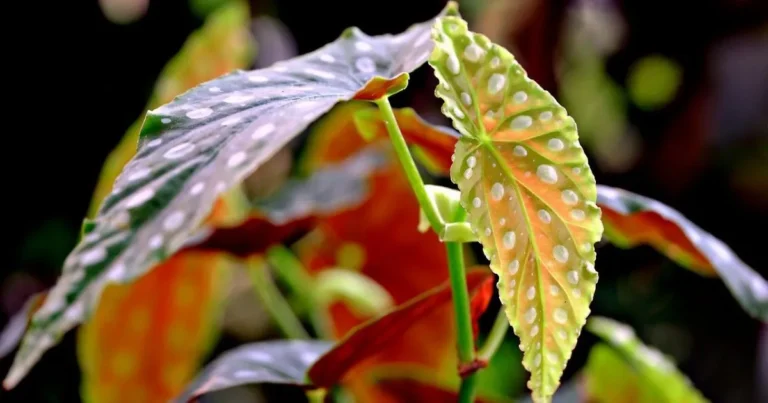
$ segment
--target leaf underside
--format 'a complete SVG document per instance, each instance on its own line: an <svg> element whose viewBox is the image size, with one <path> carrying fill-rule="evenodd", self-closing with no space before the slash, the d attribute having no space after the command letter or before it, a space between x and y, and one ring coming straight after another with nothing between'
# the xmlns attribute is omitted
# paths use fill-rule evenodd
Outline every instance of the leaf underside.
<svg viewBox="0 0 768 403"><path fill-rule="evenodd" d="M677 211L658 201L621 189L600 185L598 189L598 203L602 210L606 231L606 237L616 244L623 247L631 247L641 244L649 244L679 264L706 276L719 275L746 312L754 317L763 321L768 321L768 284L764 278L741 260L727 245L690 221Z"/></svg>
<svg viewBox="0 0 768 403"><path fill-rule="evenodd" d="M361 325L352 331L331 350L318 359L308 372L310 378L317 386L330 387L338 382L357 365L378 354L386 354L388 347L398 347L397 341L408 329L429 315L445 307L452 299L450 284L446 282L439 286L427 291L399 306L387 314ZM467 286L472 296L473 323L477 321L488 305L492 275L486 270L471 270L467 275Z"/></svg>
<svg viewBox="0 0 768 403"><path fill-rule="evenodd" d="M594 244L599 241L603 230L596 204L596 184L579 141L575 122L550 94L529 78L511 54L481 35L468 31L466 21L450 16L439 19L433 31L436 46L429 60L440 82L435 94L444 100L443 111L462 135L456 145L451 173L451 180L459 186L462 203L491 263L491 267L499 276L499 292L510 322L521 341L520 347L524 352L523 366L532 373L528 384L536 401L548 401L554 393L588 314L598 276L594 268L595 257Z"/></svg>
<svg viewBox="0 0 768 403"><path fill-rule="evenodd" d="M306 382L305 372L314 363L316 359L331 348L332 342L317 340L271 340L248 344L238 347L223 354L212 362L206 368L176 401L178 403L187 403L205 394L224 389L241 385L266 383L275 384L287 384L308 387L314 387Z"/></svg>
<svg viewBox="0 0 768 403"><path fill-rule="evenodd" d="M643 387L653 389L648 394L657 397L663 397L662 401L666 402L697 403L709 401L691 384L689 379L677 369L674 363L661 352L644 344L635 334L631 327L611 319L602 317L592 317L587 325L587 329L604 340L616 350L624 358L643 381Z"/></svg>
<svg viewBox="0 0 768 403"><path fill-rule="evenodd" d="M402 34L371 37L354 28L347 29L337 41L306 55L263 69L252 71L237 71L201 85L183 94L170 103L148 112L141 131L137 153L118 178L111 194L106 198L94 220L94 228L76 247L65 262L62 276L33 320L4 384L8 388L14 387L45 351L58 341L62 334L81 322L108 282L128 282L141 275L184 245L210 211L220 193L239 183L337 102L358 98L373 99L404 88L408 73L423 64L433 46L429 35L433 20L412 26ZM455 9L449 5L440 15Z"/></svg>

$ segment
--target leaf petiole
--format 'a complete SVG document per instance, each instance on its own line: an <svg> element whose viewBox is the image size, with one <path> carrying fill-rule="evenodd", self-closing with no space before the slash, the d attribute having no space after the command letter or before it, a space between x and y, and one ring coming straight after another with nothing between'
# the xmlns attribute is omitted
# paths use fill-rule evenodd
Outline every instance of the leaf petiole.
<svg viewBox="0 0 768 403"><path fill-rule="evenodd" d="M460 368L470 365L475 362L475 350L465 269L461 242L446 242L446 249L450 279L453 297L454 313L457 326L457 343L459 363ZM387 97L383 97L375 101L381 111L391 142L419 203L425 217L436 234L440 235L444 233L444 223L435 205L430 198L412 157ZM476 375L472 373L462 379L459 395L459 403L471 403L474 399L475 379ZM462 222L467 212L463 208L458 208L453 222Z"/></svg>
<svg viewBox="0 0 768 403"><path fill-rule="evenodd" d="M433 230L438 234L442 233L443 225L435 206L430 200L424 184L409 150L403 135L397 123L397 121L387 96L385 96L375 101L381 112L394 149L403 168L405 170L406 176L415 194L420 206Z"/></svg>
<svg viewBox="0 0 768 403"><path fill-rule="evenodd" d="M501 308L498 313L492 328L486 340L483 345L478 351L477 359L488 363L498 350L505 338L509 325L505 310Z"/></svg>
<svg viewBox="0 0 768 403"><path fill-rule="evenodd" d="M260 259L249 262L249 273L257 295L272 318L280 329L288 338L295 339L309 339L310 337L288 303L277 288L272 279L269 270L269 266L263 260Z"/></svg>

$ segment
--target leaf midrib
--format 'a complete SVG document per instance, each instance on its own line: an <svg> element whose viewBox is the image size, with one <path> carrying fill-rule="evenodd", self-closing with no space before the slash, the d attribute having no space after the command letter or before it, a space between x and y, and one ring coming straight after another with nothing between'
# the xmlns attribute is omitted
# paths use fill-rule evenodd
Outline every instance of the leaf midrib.
<svg viewBox="0 0 768 403"><path fill-rule="evenodd" d="M539 290L538 295L539 301L541 308L541 325L540 334L541 348L538 354L541 354L541 360L539 368L541 379L541 383L538 387L543 389L545 382L545 373L544 368L547 363L543 353L545 346L545 342L544 338L546 326L546 311L544 299L544 290L541 272L543 265L540 256L540 252L535 237L534 227L531 222L529 214L516 179L509 169L505 161L494 148L491 141L482 141L481 143L490 153L504 172L511 180L515 193L518 198L520 207L522 210L529 236L531 248L533 249L535 259L537 263L537 281ZM531 358L533 366L532 370L536 370L535 365L535 353ZM532 341L533 349L535 347ZM548 268L544 267L548 272Z"/></svg>

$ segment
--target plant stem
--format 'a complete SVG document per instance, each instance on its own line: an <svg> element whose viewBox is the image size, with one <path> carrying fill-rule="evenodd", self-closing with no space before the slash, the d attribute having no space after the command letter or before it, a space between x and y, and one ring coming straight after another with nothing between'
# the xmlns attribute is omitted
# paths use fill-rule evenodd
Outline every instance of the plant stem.
<svg viewBox="0 0 768 403"><path fill-rule="evenodd" d="M266 252L266 259L269 265L273 267L278 278L282 279L290 288L292 293L300 298L302 308L307 309L311 308L313 304L310 299L312 292L314 279L307 271L305 267L293 253L290 249L282 245L276 245L269 248Z"/></svg>
<svg viewBox="0 0 768 403"><path fill-rule="evenodd" d="M454 242L447 242L446 247L451 285L453 296L453 303L457 329L458 356L460 365L472 364L475 360L474 338L471 321L469 295L467 287L463 256L462 243ZM462 379L459 402L473 402L474 387L476 374L474 372Z"/></svg>
<svg viewBox="0 0 768 403"><path fill-rule="evenodd" d="M490 361L504 340L506 334L509 327L509 323L503 307L501 307L498 313L493 326L483 346L479 350L478 355L478 359L486 362Z"/></svg>
<svg viewBox="0 0 768 403"><path fill-rule="evenodd" d="M387 96L385 96L375 101L383 115L384 121L394 149L405 172L408 180L415 194L421 208L424 212L433 230L439 234L442 228L442 223L436 210L429 198L422 180L415 163L411 155L406 142L398 126L397 121Z"/></svg>
<svg viewBox="0 0 768 403"><path fill-rule="evenodd" d="M446 248L450 273L450 278L454 302L454 309L457 325L457 338L460 363L464 364L471 363L475 357L473 334L472 327L469 304L469 294L467 289L465 271L463 261L462 243L448 242Z"/></svg>
<svg viewBox="0 0 768 403"><path fill-rule="evenodd" d="M474 339L471 320L469 297L467 288L462 246L460 242L447 242L446 246L455 317L457 326L457 333L458 355L460 365L474 364L475 356ZM427 193L415 163L411 155L406 142L398 126L394 113L387 97L383 97L375 102L382 112L385 125L396 153L419 203L434 231L439 234L442 230L442 222ZM460 402L469 403L473 401L475 385L475 373L463 378L460 391ZM460 208L457 219L461 220L467 212Z"/></svg>
<svg viewBox="0 0 768 403"><path fill-rule="evenodd" d="M474 394L477 382L477 377L476 372L462 379L459 391L458 402L465 403L474 403Z"/></svg>
<svg viewBox="0 0 768 403"><path fill-rule="evenodd" d="M260 267L251 267L250 273L257 295L260 299L268 312L277 325L288 338L297 339L308 339L309 336L301 323L294 313L290 305L284 298L273 282L269 270L269 266L261 263Z"/></svg>

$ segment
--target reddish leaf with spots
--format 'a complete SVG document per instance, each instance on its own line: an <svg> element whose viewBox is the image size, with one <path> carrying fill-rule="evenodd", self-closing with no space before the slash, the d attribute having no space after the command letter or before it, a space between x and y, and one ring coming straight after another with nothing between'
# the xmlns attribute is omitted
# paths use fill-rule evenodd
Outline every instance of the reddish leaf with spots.
<svg viewBox="0 0 768 403"><path fill-rule="evenodd" d="M83 320L82 313L96 303L101 292L109 283L137 278L187 244L189 238L194 235L221 193L241 182L280 150L312 122L340 102L358 98L368 100L404 89L408 73L423 65L433 46L428 36L433 20L414 25L399 35L368 36L356 28L349 28L334 42L308 54L256 71L235 71L189 90L168 103L147 113L139 137L137 152L118 177L110 195L105 198L91 224L93 229L75 248L65 262L63 272L43 306L35 315L4 384L9 388L18 383L45 351L67 331ZM453 8L447 7L441 15Z"/></svg>
<svg viewBox="0 0 768 403"><path fill-rule="evenodd" d="M469 214L469 222L475 230L494 271L500 276L499 294L509 320L520 339L524 354L523 365L532 374L528 385L535 401L549 401L560 383L560 378L588 314L598 276L594 268L595 257L594 244L599 241L603 230L596 204L596 185L585 155L579 144L575 122L551 95L527 77L521 66L507 50L492 43L485 37L467 30L467 23L456 16L441 17L432 32L436 45L429 62L440 82L435 94L444 101L443 113L450 117L461 134L455 150L455 160L451 168L451 179L459 186L462 204Z"/></svg>
<svg viewBox="0 0 768 403"><path fill-rule="evenodd" d="M620 189L602 185L597 185L597 205L601 210L601 220L604 226L604 235L611 242L622 247L628 248L643 244L648 244L681 265L705 276L720 276L743 308L754 317L768 322L768 282L744 262L725 244L690 221L677 211L653 199ZM412 144L423 147L434 172L439 175L448 174L452 156L459 136L444 128L435 128L426 136L414 138L412 132L404 128L403 133ZM372 133L379 133L384 129L379 113L366 110L358 113L356 120L358 127ZM400 124L406 127L415 119Z"/></svg>
<svg viewBox="0 0 768 403"><path fill-rule="evenodd" d="M388 361L393 350L401 349L400 341L408 336L409 329L419 322L431 322L430 316L450 308L452 297L450 284L446 282L397 307L394 311L351 330L334 348L320 358L309 370L309 378L318 386L331 387L343 380L347 373L358 375L356 368L370 358L379 357L378 364ZM485 269L471 270L467 277L467 286L472 297L473 320L475 324L485 309L493 292L493 275ZM427 343L426 338L422 342Z"/></svg>

